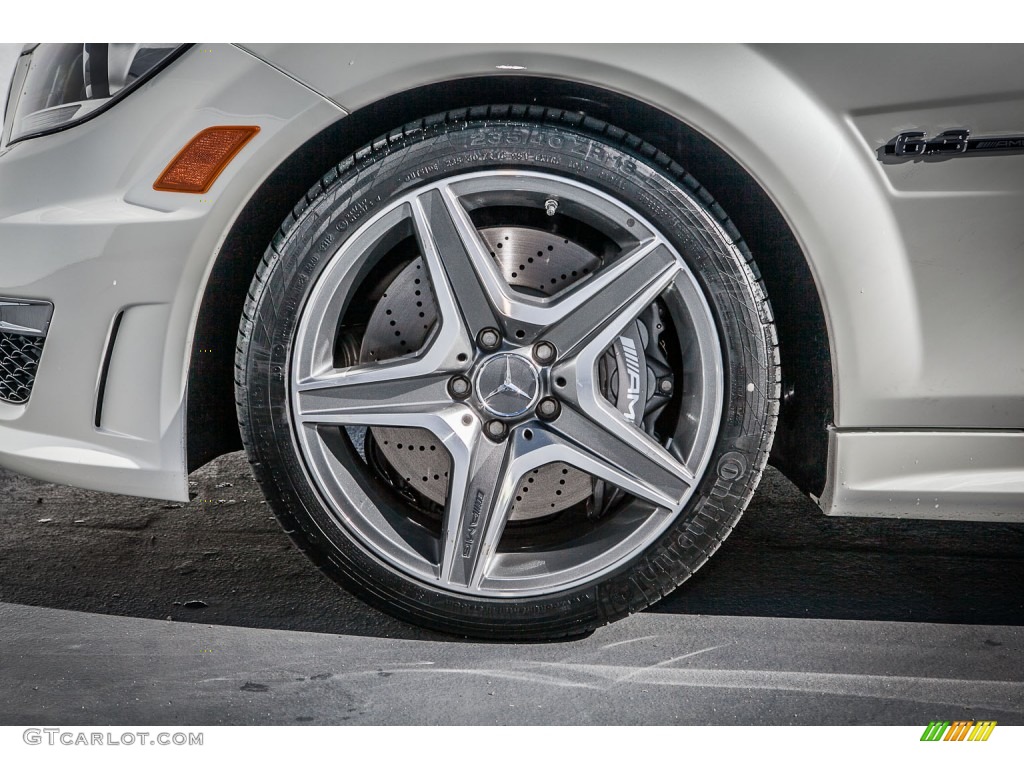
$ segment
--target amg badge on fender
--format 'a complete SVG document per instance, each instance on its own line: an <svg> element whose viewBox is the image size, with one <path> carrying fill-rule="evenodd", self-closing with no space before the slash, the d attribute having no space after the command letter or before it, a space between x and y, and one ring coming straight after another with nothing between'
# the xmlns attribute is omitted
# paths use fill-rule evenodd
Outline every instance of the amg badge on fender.
<svg viewBox="0 0 1024 768"><path fill-rule="evenodd" d="M880 150L880 159L885 160L895 158L903 159L924 156L941 158L957 155L987 153L1014 153L1024 151L1024 135L1016 135L970 138L970 130L965 128L944 131L928 140L924 131L914 131L902 132L895 137Z"/></svg>

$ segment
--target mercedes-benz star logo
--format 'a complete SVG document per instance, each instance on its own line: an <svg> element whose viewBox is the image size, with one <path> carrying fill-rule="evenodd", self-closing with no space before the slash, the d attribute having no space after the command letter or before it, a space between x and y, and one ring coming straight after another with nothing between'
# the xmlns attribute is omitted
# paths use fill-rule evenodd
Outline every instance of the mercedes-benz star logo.
<svg viewBox="0 0 1024 768"><path fill-rule="evenodd" d="M481 405L493 415L504 418L516 417L526 412L533 404L539 390L539 378L535 366L528 360L521 356L512 354L495 355L482 365L477 376L477 391L484 394L481 398Z"/></svg>
<svg viewBox="0 0 1024 768"><path fill-rule="evenodd" d="M529 394L514 383L512 376L511 365L511 359L506 356L505 363L505 377L502 383L484 398L485 402L495 395L505 392L509 392L514 393L528 400L532 397Z"/></svg>

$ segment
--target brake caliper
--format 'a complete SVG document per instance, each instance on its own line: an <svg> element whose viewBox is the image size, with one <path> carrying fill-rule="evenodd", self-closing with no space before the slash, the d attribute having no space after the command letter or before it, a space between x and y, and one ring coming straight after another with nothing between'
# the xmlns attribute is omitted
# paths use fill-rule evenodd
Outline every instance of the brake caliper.
<svg viewBox="0 0 1024 768"><path fill-rule="evenodd" d="M665 358L659 343L662 326L660 306L654 304L619 335L600 360L598 368L600 386L605 397L614 405L623 418L653 435L654 421L671 398L675 388L674 375Z"/></svg>
<svg viewBox="0 0 1024 768"><path fill-rule="evenodd" d="M675 388L675 379L659 343L663 325L660 305L656 303L647 308L636 321L623 330L599 361L598 372L601 389L606 399L614 405L624 420L644 430L657 439L654 429L657 418L670 400ZM622 492L595 479L593 500L587 514L592 518L600 517L607 513L622 496Z"/></svg>

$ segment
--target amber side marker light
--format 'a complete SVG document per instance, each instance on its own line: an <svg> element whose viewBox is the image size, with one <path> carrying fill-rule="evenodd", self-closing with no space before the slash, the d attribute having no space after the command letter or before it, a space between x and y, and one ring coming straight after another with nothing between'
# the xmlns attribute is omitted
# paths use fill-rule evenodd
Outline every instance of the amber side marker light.
<svg viewBox="0 0 1024 768"><path fill-rule="evenodd" d="M178 153L161 174L153 186L154 190L202 194L208 192L220 174L240 151L261 129L257 126L218 126L205 129L192 138Z"/></svg>

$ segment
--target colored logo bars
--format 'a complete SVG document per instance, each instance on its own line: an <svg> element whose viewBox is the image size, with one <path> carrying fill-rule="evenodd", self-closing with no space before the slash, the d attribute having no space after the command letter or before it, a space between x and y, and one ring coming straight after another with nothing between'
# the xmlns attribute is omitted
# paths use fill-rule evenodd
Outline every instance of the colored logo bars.
<svg viewBox="0 0 1024 768"><path fill-rule="evenodd" d="M996 721L953 721L932 721L928 725L921 737L920 741L987 741L997 723Z"/></svg>

